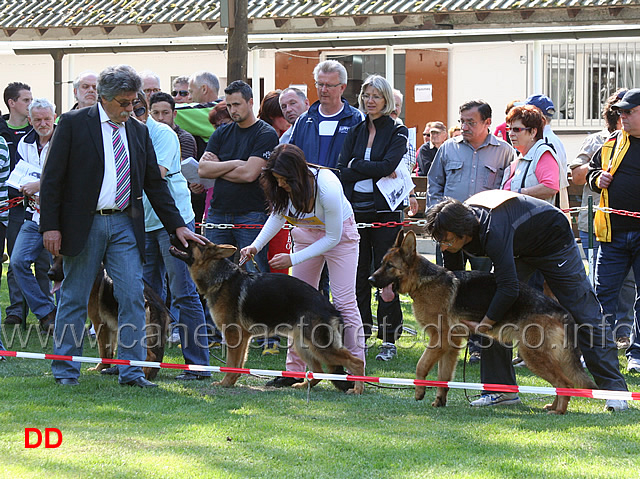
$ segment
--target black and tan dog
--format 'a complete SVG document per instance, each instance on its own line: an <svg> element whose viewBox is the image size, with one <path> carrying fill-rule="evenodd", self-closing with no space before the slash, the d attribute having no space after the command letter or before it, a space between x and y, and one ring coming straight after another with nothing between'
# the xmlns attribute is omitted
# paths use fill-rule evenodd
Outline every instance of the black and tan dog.
<svg viewBox="0 0 640 479"><path fill-rule="evenodd" d="M330 373L340 374L345 367L355 375L364 375L364 363L349 352L342 344L343 319L333 305L317 290L305 282L285 274L267 273L248 273L227 259L235 253L236 247L230 245L200 244L191 241L187 249L173 238L170 253L187 263L192 277L199 291L206 299L211 313L218 328L224 333L228 349L227 367L242 368L246 360L251 336L278 334L289 337L296 352L310 367L313 372L323 373L322 365L326 365ZM349 393L362 394L363 382L332 381L336 387ZM226 373L219 385L229 387L234 385L240 374ZM307 381L293 385L295 387L307 387ZM312 387L321 380L313 379L309 383Z"/></svg>
<svg viewBox="0 0 640 479"><path fill-rule="evenodd" d="M106 359L114 359L117 344L118 324L118 304L114 296L112 279L108 275L103 267L95 279L90 295L88 306L88 316L94 327L96 334L99 356ZM147 354L146 361L161 362L163 358L171 320L169 311L157 293L145 282L143 291L145 302L146 324L145 336L147 347ZM48 273L49 279L54 282L54 289L58 288L60 283L64 278L61 256L56 256ZM104 374L117 374L117 366L110 367L102 363L88 370L95 370L100 371ZM143 371L147 380L153 379L158 375L159 368L144 367Z"/></svg>
<svg viewBox="0 0 640 479"><path fill-rule="evenodd" d="M438 381L449 381L453 379L460 350L466 341L469 330L460 323L460 319L478 322L482 320L496 291L496 282L493 274L474 271L452 272L430 262L416 252L416 236L412 231L404 235L400 232L394 245L386 254L379 269L371 275L370 282L381 289L392 285L394 291L408 294L412 297L415 318L429 336L429 343L417 365L415 378L423 380L436 363L438 363ZM597 388L582 368L575 343L576 325L572 317L556 302L521 282L519 297L500 322L496 323L487 335L504 343L518 343L519 352L532 372L559 388ZM569 396L556 396L554 402L544 407L549 413L565 414L569 400ZM446 406L447 388L438 388L432 407ZM424 399L425 387L420 386L415 389L416 400Z"/></svg>

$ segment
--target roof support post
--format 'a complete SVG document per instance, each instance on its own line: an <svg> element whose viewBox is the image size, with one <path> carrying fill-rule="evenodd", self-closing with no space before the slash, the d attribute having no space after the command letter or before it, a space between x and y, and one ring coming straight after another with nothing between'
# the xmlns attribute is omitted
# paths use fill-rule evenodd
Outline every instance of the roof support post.
<svg viewBox="0 0 640 479"><path fill-rule="evenodd" d="M385 75L387 80L393 89L394 87L394 78L395 74L394 69L394 46L386 46L385 51Z"/></svg>
<svg viewBox="0 0 640 479"><path fill-rule="evenodd" d="M62 60L65 54L60 50L55 49L50 52L54 62L54 103L56 106L56 114L60 116L62 109Z"/></svg>

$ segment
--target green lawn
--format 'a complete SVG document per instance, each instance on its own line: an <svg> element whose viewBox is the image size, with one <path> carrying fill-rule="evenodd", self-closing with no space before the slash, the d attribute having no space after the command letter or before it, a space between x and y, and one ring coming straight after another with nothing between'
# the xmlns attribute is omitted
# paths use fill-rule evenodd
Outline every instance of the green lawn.
<svg viewBox="0 0 640 479"><path fill-rule="evenodd" d="M61 387L54 384L48 361L12 358L0 363L0 478L249 478L259 477L308 478L413 478L417 477L510 478L582 477L586 478L639 477L637 459L640 436L640 408L634 403L628 412L617 414L603 413L604 401L573 398L566 417L547 416L541 407L551 399L523 394L523 405L476 409L469 406L462 390L450 390L448 407L434 410L430 405L436 390L428 388L426 401L415 402L412 389L381 389L367 384L363 397L346 396L324 381L311 391L309 402L305 391L264 388L265 378L243 376L234 389L213 388L208 382L180 383L172 379L179 371L161 370L157 379L160 388L151 390L118 386L117 379L85 371L93 365L84 365L79 387ZM367 375L413 378L415 365L424 347L424 341L404 334L398 359L388 363L374 361L379 342L371 348L368 356ZM24 428L59 428L64 436L61 447L54 449L24 449ZM285 355L262 358L259 350L251 350L247 367L283 370ZM51 340L43 346L37 334L25 345L7 342L15 327L8 327L3 338L6 348L51 353ZM520 368L517 381L522 385L548 385ZM165 362L182 362L179 348L168 349ZM479 381L479 367L466 368L466 381ZM626 375L631 389L640 392L640 375ZM405 297L406 325L416 327ZM85 356L97 356L96 348L85 347ZM2 305L6 305L6 290L3 280ZM463 380L462 363L456 379ZM211 365L223 365L212 357Z"/></svg>

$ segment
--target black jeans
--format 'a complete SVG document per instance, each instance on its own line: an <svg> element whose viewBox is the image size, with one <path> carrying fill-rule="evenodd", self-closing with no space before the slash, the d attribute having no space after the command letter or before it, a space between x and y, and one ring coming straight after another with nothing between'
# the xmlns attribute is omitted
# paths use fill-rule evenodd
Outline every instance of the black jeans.
<svg viewBox="0 0 640 479"><path fill-rule="evenodd" d="M369 276L379 267L386 252L394 243L401 226L394 227L362 228L358 230L360 237L358 266L356 280L356 294L359 310L361 315L366 339L371 336L372 317L371 304L371 285L368 281ZM385 342L395 343L402 333L402 315L399 297L397 293L391 302L385 302L378 297L377 319L378 327L378 338ZM402 221L402 213L398 212L378 213L359 213L355 212L355 219L357 223L370 223L377 222Z"/></svg>

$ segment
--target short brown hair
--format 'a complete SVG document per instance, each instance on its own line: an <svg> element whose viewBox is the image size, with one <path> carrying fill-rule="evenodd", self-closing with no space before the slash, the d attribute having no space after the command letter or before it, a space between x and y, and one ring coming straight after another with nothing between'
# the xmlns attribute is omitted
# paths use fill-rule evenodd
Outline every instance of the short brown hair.
<svg viewBox="0 0 640 479"><path fill-rule="evenodd" d="M535 128L536 132L535 139L540 141L543 137L543 132L546 122L542 112L536 107L532 105L524 105L520 106L517 106L511 109L506 118L506 123L509 124L517 120L521 121L526 128Z"/></svg>

